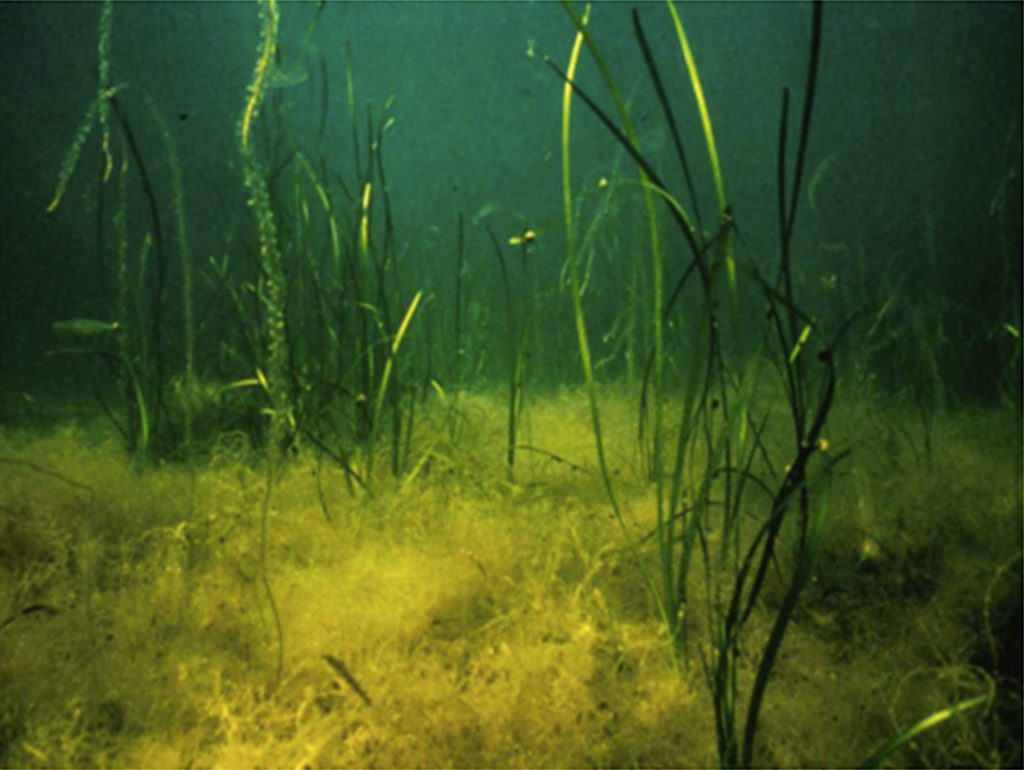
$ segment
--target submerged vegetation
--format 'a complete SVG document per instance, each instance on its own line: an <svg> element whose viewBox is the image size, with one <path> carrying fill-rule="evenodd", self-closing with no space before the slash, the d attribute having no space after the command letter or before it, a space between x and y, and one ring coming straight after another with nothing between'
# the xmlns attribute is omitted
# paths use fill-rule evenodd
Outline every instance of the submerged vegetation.
<svg viewBox="0 0 1024 770"><path fill-rule="evenodd" d="M561 90L561 233L484 209L470 219L460 213L446 273L413 258L393 208L385 165L392 101L361 110L351 50L346 52L344 107L350 163L322 147L331 104L327 62L313 45L323 4L306 31L302 68L282 58L277 0L260 0L260 45L236 129L245 234L227 233L223 252L200 261L190 252L180 152L147 91L113 77L112 0L101 4L96 93L62 164L48 212L59 215L93 128L99 128L101 199L110 181L113 209L100 208L101 231L112 236L111 316L59 318L52 329L93 377L97 405L46 433L29 426L0 430L0 643L0 761L23 766L587 766L1006 765L1020 762L1021 449L1020 294L1006 296L987 335L993 386L980 401L947 375L967 361L942 358L942 307L909 298L904 281L837 285L834 276L809 277L796 224L822 207L831 154L814 166L810 147L827 27L821 2L810 11L806 76L798 93L782 88L775 162L774 234L753 236L731 202L702 75L679 7L666 3L676 49L660 52L635 11L630 19L644 88L624 89L590 22L601 9L565 2L568 57L528 50ZM580 184L573 131L587 111L606 132L616 154L613 169ZM310 80L321 89L320 129L310 138L289 123L287 88ZM638 129L638 113L658 121L665 142L653 149ZM490 284L465 281L472 260L489 264ZM991 209L1006 220L1005 179ZM684 110L700 129L687 135Z"/></svg>
<svg viewBox="0 0 1024 770"><path fill-rule="evenodd" d="M689 666L674 663L656 599L643 578L659 570L654 492L637 462L632 394L614 388L602 397L602 424L626 529L609 518L592 452L586 397L574 389L535 402L533 440L553 456L523 452L514 485L505 476L503 393L462 394L458 442L443 437L449 411L439 398L424 409L410 444L419 469L378 485L373 496L348 491L345 471L303 451L277 484L269 514L269 568L285 636L283 676L271 691L277 656L274 626L260 583L259 516L266 485L259 452L226 436L191 480L180 465L134 473L102 423L71 425L46 437L12 432L0 446L3 492L4 648L2 711L4 763L21 766L299 766L708 766L717 764L716 710L697 649L715 637L714 616L693 612L686 631L694 648ZM1007 680L1015 660L1010 635L1019 625L1019 562L1007 555L1014 534L1016 446L1004 422L985 412L942 417L936 424L936 474L917 460L901 429L913 426L906 414L862 403L833 412L832 428L854 451L832 480L830 514L810 577L777 659L757 730L756 764L853 766L869 757L882 741L957 703L997 691L994 710L980 707L941 723L888 760L893 764L1000 765L1013 756L1018 703ZM773 566L761 600L742 629L747 649L763 648L786 594ZM715 597L698 557L688 596L692 607ZM739 655L735 670L741 695L755 682L756 658ZM783 578L798 564L788 543L778 553L778 575ZM768 430L761 440L781 449L790 439L782 430ZM340 661L372 705L327 660ZM182 501L192 488L194 516L185 520Z"/></svg>

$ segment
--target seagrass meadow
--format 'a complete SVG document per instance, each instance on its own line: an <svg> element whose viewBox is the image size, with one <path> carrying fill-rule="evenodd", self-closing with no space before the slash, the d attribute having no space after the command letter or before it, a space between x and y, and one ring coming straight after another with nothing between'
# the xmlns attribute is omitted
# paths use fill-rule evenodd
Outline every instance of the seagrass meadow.
<svg viewBox="0 0 1024 770"><path fill-rule="evenodd" d="M0 766L18 767L1019 767L1022 761L1022 176L1020 4L360 3L0 3Z"/></svg>

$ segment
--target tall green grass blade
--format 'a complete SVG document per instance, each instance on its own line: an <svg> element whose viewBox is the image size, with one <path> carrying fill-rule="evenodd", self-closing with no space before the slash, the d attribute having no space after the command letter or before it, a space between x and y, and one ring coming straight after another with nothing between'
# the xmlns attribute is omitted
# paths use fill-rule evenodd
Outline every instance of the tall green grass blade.
<svg viewBox="0 0 1024 770"><path fill-rule="evenodd" d="M632 17L635 35L640 46L646 66L670 131L670 135L681 167L697 225L697 231L702 233L703 229L698 197L676 119L669 100L657 65L643 29L638 11L634 7ZM670 3L670 9L674 10Z"/></svg>
<svg viewBox="0 0 1024 770"><path fill-rule="evenodd" d="M710 165L720 211L725 211L728 205L724 187L724 183L712 125L702 85L690 45L680 18L672 0L667 0L667 5L680 46L696 102L706 143Z"/></svg>
<svg viewBox="0 0 1024 770"><path fill-rule="evenodd" d="M407 310L392 342L382 373L381 379L375 399L373 425L377 426L383 411L384 399L388 389L394 365L395 359L422 298L423 294L422 290L416 293Z"/></svg>
<svg viewBox="0 0 1024 770"><path fill-rule="evenodd" d="M498 239L488 224L486 229L491 240L499 266L504 300L506 323L506 373L508 380L508 404L506 462L510 481L513 478L517 437L517 391L519 354L519 340L516 331L516 313L513 307L511 287L506 261Z"/></svg>
<svg viewBox="0 0 1024 770"><path fill-rule="evenodd" d="M594 372L582 299L583 295L579 273L573 206L570 139L572 95L582 93L575 85L574 80L591 7L588 3L583 15L578 17L567 3L567 9L578 28L565 74L551 65L564 81L561 137L563 206L567 244L567 260L577 339L595 439L595 445L601 477L615 518L624 533L629 535L611 478L606 455ZM655 600L666 626L670 626L673 610L666 602L667 597L658 590L652 576L639 556L636 544L630 540L632 551L651 595ZM590 104L592 111L596 105Z"/></svg>

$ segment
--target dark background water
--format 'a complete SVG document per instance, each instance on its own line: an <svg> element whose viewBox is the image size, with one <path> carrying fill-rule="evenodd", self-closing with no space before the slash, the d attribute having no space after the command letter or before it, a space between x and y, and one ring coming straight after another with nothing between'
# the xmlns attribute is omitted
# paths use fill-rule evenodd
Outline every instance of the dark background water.
<svg viewBox="0 0 1024 770"><path fill-rule="evenodd" d="M804 198L797 243L798 274L807 286L835 275L830 312L862 311L861 343L893 290L906 310L881 353L889 364L877 364L879 380L898 388L901 348L907 338L927 336L950 389L966 397L991 398L1012 346L1003 323L1020 329L1021 11L1020 3L827 3L819 91L805 180L823 168L813 211ZM301 3L281 5L280 70L305 78L266 104L254 132L265 137L269 121L294 145L343 174L351 172L353 151L345 91L347 50L351 51L359 122L393 96L385 156L399 252L412 277L448 290L458 213L467 220L465 277L469 323L490 324L497 314L495 263L482 224L490 224L503 239L530 226L540 234L534 254L553 327L548 346L574 352L567 296L557 290L563 247L559 167L561 81L527 49L547 52L563 67L575 31L558 3L327 3L307 41L317 6ZM63 156L96 93L98 3L2 3L0 9L0 370L5 390L38 394L81 392L81 380L50 327L53 321L75 317L112 319L110 198L101 191L98 133L92 133L59 210L47 214ZM168 126L181 160L191 252L199 273L211 256L254 250L257 238L246 205L236 133L259 44L259 15L255 3L152 3L114 5L111 82L145 89ZM680 4L714 120L725 179L748 259L769 271L777 250L776 155L782 87L790 86L799 111L806 67L811 6L791 3ZM633 110L642 143L674 176L667 136L636 45L627 3L597 6L591 28ZM667 11L657 2L637 5L671 89L697 175L707 179L702 140ZM623 179L634 173L607 132L577 103L574 124L574 178L582 191L615 172ZM147 120L137 100L131 119L161 198L170 243L169 173L156 131L142 129ZM600 254L594 302L614 303L629 260L644 258L642 250ZM585 59L578 78L610 109L594 65ZM598 307L593 316L598 336L613 323ZM169 287L177 287L180 276L173 258L167 267ZM324 134L320 136L325 72L328 98ZM178 329L176 305L168 302L168 327ZM712 210L711 186L700 188L705 211ZM200 348L216 328L200 327ZM137 250L142 226L137 218L132 250Z"/></svg>

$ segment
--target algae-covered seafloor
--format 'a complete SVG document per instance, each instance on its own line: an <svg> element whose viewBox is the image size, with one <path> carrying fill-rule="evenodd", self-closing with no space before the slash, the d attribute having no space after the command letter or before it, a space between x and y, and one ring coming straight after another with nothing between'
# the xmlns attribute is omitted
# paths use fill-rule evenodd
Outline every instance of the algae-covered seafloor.
<svg viewBox="0 0 1024 770"><path fill-rule="evenodd" d="M514 483L504 477L502 401L485 395L464 398L458 443L447 440L447 411L430 404L413 441L416 468L370 495L348 491L342 473L309 451L293 458L274 495L270 517L270 568L284 633L284 676L274 685L274 625L258 585L258 514L266 484L256 455L227 435L193 478L178 466L135 473L109 432L85 420L42 434L5 430L0 447L0 498L3 607L0 707L4 764L18 766L503 766L708 766L716 763L715 725L701 662L708 618L692 617L689 650L677 671L637 560L654 567L652 501L633 448L632 403L621 394L604 399L609 463L621 489L627 532L612 521L594 462L585 396L577 390L538 398L530 410L528 444ZM847 766L868 757L886 737L963 698L984 694L1020 660L1019 447L1017 431L994 413L977 410L936 420L931 458L920 456L919 429L910 415L865 401L837 412L829 439L854 447L853 457L833 481L831 520L813 575L779 656L759 729L758 763L785 766ZM912 743L900 763L938 765L997 764L1015 751L1013 701L955 718ZM762 644L781 597L771 585L745 631L751 650ZM740 686L750 681L753 658L740 653Z"/></svg>

